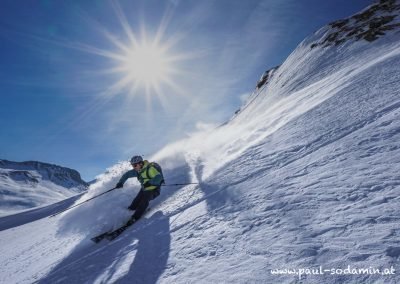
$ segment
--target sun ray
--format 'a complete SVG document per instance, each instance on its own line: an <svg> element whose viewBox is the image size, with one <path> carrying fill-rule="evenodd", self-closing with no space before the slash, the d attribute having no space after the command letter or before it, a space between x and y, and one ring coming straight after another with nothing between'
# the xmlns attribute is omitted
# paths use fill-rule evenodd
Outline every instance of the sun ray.
<svg viewBox="0 0 400 284"><path fill-rule="evenodd" d="M121 7L118 2L119 1L111 1L113 8L123 28L131 43L131 44L135 45L138 43L137 42L136 38L129 24Z"/></svg>
<svg viewBox="0 0 400 284"><path fill-rule="evenodd" d="M77 49L81 51L87 52L89 53L98 55L112 59L121 61L124 60L123 56L120 54L116 53L103 49L102 49L85 44L81 43L71 43L70 42L69 47Z"/></svg>
<svg viewBox="0 0 400 284"><path fill-rule="evenodd" d="M94 26L111 44L115 46L115 50L108 50L81 43L69 43L70 47L110 59L111 65L108 69L96 70L96 73L105 75L110 74L114 77L120 76L116 82L107 87L101 96L114 97L112 96L123 94L131 101L134 97L136 98L142 94L147 107L151 106L151 100L155 99L159 101L164 109L169 109L167 96L172 94L187 98L191 97L175 79L182 78L184 73L179 67L180 63L191 59L197 57L196 53L181 53L172 52L175 48L184 38L183 34L181 33L166 37L168 26L175 12L175 7L169 3L163 15L153 37L152 37L143 18L139 20L139 26L135 31L131 26L123 8L117 0L110 0L111 8L122 29L123 33L127 38L124 40L120 38L117 33L112 33L100 23L93 19L89 19Z"/></svg>
<svg viewBox="0 0 400 284"><path fill-rule="evenodd" d="M116 46L122 50L122 51L127 52L129 51L128 47L125 45L114 36L114 35L107 31L103 31L103 32L107 39L108 39Z"/></svg>
<svg viewBox="0 0 400 284"><path fill-rule="evenodd" d="M164 14L160 24L157 30L154 41L157 43L160 43L169 24L173 16L175 8L173 5L169 5L167 8L167 9Z"/></svg>

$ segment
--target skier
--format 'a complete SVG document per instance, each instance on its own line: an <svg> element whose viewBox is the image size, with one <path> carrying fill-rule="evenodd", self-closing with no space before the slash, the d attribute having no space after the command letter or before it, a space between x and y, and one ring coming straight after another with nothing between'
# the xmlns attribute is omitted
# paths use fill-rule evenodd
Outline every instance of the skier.
<svg viewBox="0 0 400 284"><path fill-rule="evenodd" d="M130 162L134 170L130 170L124 174L116 185L116 188L122 188L126 180L133 177L137 177L141 185L141 189L128 208L130 210L135 211L129 222L132 224L142 216L148 206L150 201L157 197L160 193L160 188L164 180L161 168L157 163L151 163L144 159L140 156L133 156L130 161Z"/></svg>

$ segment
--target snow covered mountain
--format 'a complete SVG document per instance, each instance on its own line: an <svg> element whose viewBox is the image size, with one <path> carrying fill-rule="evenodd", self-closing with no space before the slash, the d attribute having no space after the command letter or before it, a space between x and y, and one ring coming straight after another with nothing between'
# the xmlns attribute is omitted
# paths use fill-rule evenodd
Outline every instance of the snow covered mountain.
<svg viewBox="0 0 400 284"><path fill-rule="evenodd" d="M82 192L86 190L88 186L86 182L82 180L79 173L75 170L55 165L35 161L19 162L15 162L4 160L0 160L0 215L8 215L22 210L26 210L35 207L51 204Z"/></svg>
<svg viewBox="0 0 400 284"><path fill-rule="evenodd" d="M400 176L400 32L399 27L400 1L381 1L350 18L324 27L303 41L280 67L275 70L231 120L217 129L193 134L190 138L169 145L150 159L162 164L167 184L196 182L200 184L177 187L165 185L160 196L152 202L152 211L112 243L92 244L90 237L124 223L130 213L125 210L138 189L137 183L130 180L123 189L115 190L54 218L46 218L0 232L0 239L8 245L0 247L0 283L294 283L399 283L400 233ZM129 163L121 163L109 169L78 202L82 202L113 187L119 178L129 167ZM369 29L367 38L360 33L342 40L342 34L354 32L347 30L330 37L345 26L350 29ZM388 19L388 15L395 16L377 27L374 19Z"/></svg>

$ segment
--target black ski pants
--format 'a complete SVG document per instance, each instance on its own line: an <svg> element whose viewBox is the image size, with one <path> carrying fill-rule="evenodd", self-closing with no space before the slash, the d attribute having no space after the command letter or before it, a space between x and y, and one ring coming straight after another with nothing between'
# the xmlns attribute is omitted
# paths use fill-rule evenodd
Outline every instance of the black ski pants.
<svg viewBox="0 0 400 284"><path fill-rule="evenodd" d="M159 189L152 190L148 190L148 191L141 189L129 207L131 209L136 211L132 217L136 219L136 220L140 218L146 210L148 206L150 201L159 195Z"/></svg>

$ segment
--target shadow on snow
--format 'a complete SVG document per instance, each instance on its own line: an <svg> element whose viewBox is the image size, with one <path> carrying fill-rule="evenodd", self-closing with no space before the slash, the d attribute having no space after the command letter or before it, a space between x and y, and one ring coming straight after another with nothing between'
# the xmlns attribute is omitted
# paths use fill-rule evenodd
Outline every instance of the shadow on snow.
<svg viewBox="0 0 400 284"><path fill-rule="evenodd" d="M91 243L83 248L79 246L68 256L64 259L44 277L37 283L92 283L96 282L103 283L155 283L165 270L169 255L171 241L170 232L169 218L159 210L148 219L142 219L136 224L123 233L120 237L110 242L106 240L98 244Z"/></svg>

